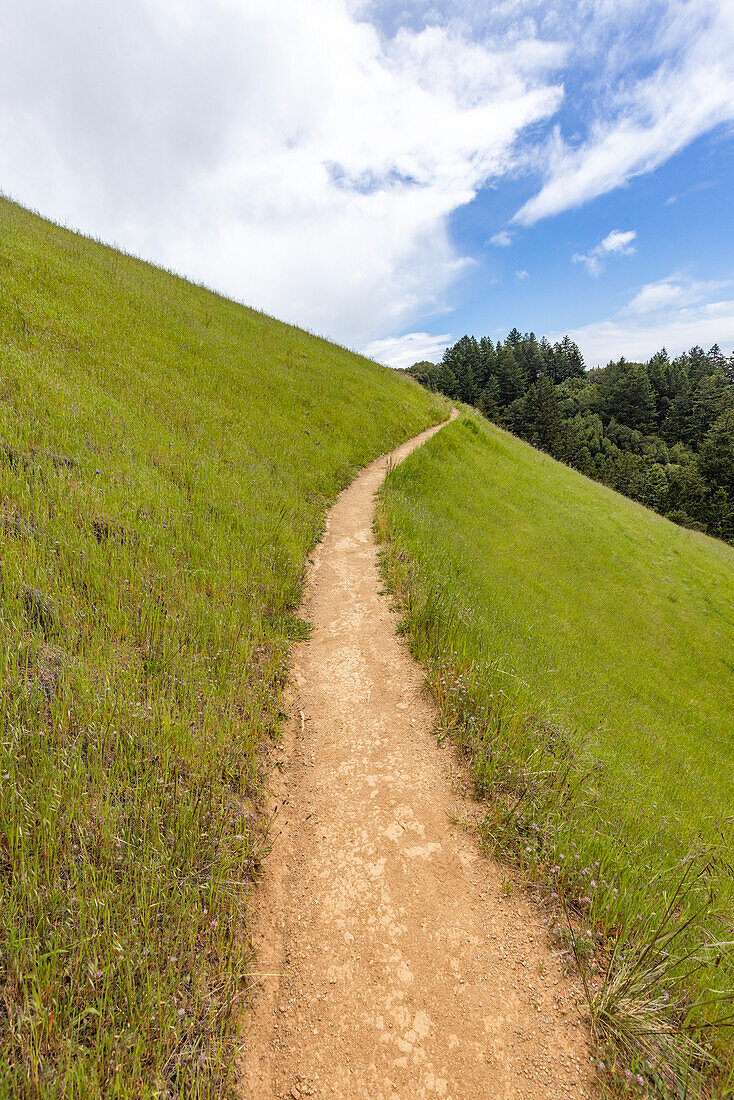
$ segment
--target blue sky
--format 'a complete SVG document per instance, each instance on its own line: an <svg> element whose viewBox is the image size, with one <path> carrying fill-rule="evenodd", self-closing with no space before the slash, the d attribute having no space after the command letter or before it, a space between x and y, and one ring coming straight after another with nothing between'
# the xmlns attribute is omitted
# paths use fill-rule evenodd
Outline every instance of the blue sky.
<svg viewBox="0 0 734 1100"><path fill-rule="evenodd" d="M571 332L590 365L618 356L647 357L663 344L674 354L695 343L734 349L734 6L730 0L579 0L438 0L141 0L77 0L71 8L30 0L6 13L0 47L0 188L26 206L394 365L435 358L465 332L502 336L513 326L554 337Z"/></svg>
<svg viewBox="0 0 734 1100"><path fill-rule="evenodd" d="M669 322L680 319L684 302L698 305L733 297L734 253L734 142L724 129L698 139L659 168L581 206L518 231L509 230L514 243L502 249L487 243L486 227L502 208L508 220L530 193L527 179L504 186L502 195L482 190L474 201L451 216L451 232L459 248L476 259L463 280L449 293L454 313L450 326L452 333L459 328L500 337L513 323L541 334L578 329L577 338L588 345L587 357L604 363L610 355L650 355L650 349L669 342L671 350L680 350L688 341L665 333ZM634 313L619 321L621 337L611 338L607 331L583 333L584 329L622 314L644 287L663 284L682 291L662 313ZM584 262L572 258L589 255L612 232L636 234L628 246ZM692 327L690 340L734 346L734 335L728 319L719 332L713 320L707 338ZM649 320L650 335L640 333L640 321Z"/></svg>

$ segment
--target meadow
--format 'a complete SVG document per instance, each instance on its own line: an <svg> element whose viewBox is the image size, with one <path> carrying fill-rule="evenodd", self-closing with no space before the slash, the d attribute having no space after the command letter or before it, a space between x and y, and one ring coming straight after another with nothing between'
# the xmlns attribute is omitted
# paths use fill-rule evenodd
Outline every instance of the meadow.
<svg viewBox="0 0 734 1100"><path fill-rule="evenodd" d="M402 625L441 708L443 727L467 754L478 793L490 798L482 830L487 844L514 857L530 880L548 882L551 897L567 907L575 926L608 962L617 943L625 945L627 974L644 958L625 993L629 1002L616 1019L601 1020L620 974L621 955L596 992L601 1032L616 1040L620 1070L678 1096L672 1065L682 1052L679 1069L699 1085L708 1070L726 1090L729 1072L712 1064L732 1057L725 1028L712 1045L708 1024L731 1014L732 949L720 945L732 939L731 841L734 816L734 550L723 543L678 526L560 464L466 409L461 417L388 475L378 517L385 576L403 612ZM644 1016L646 1036L641 1044L629 1036ZM654 1064L656 1057L670 1060L669 1073Z"/></svg>
<svg viewBox="0 0 734 1100"><path fill-rule="evenodd" d="M361 466L446 415L446 402L404 378L341 348L43 220L4 200L0 202L0 966L0 1097L197 1097L226 1095L232 1079L239 1011L248 983L247 895L268 842L260 811L265 746L278 732L291 644L308 631L297 612L308 552L320 536L325 510Z"/></svg>

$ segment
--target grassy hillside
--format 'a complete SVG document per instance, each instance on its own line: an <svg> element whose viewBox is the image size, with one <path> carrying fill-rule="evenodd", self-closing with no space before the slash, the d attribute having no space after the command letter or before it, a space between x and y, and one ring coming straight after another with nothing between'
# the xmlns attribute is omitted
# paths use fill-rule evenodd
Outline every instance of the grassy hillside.
<svg viewBox="0 0 734 1100"><path fill-rule="evenodd" d="M528 870L551 872L594 936L603 938L632 920L651 937L679 875L681 858L695 848L714 847L730 862L734 792L734 549L703 535L683 529L550 459L474 414L467 413L389 475L383 498L380 528L392 540L384 565L404 604L406 632L427 668L446 723L471 755L478 788L497 796L486 823L487 836L510 845ZM731 939L732 889L719 861L716 874L727 917L724 938ZM705 979L711 986L732 988L730 968L725 980L719 965ZM712 902L705 901L707 930L718 935Z"/></svg>
<svg viewBox="0 0 734 1100"><path fill-rule="evenodd" d="M287 672L290 645L305 629L295 615L306 555L319 534L325 509L361 465L445 415L444 403L408 380L346 351L39 219L9 202L0 204L0 663L0 1096L223 1096L231 1072L238 1000L246 984L248 950L243 921L247 889L265 842L257 819L262 743L278 729L280 689Z"/></svg>

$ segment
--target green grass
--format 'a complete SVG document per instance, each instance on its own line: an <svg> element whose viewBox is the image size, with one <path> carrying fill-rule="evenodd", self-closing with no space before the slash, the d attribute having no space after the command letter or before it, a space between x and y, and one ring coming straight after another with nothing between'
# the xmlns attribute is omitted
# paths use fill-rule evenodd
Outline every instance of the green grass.
<svg viewBox="0 0 734 1100"><path fill-rule="evenodd" d="M682 858L694 848L719 851L714 880L725 914L724 939L732 939L732 880L721 867L730 859L734 792L734 548L678 526L565 467L468 411L388 475L378 526L389 541L383 560L387 578L403 603L405 630L439 700L444 722L470 756L478 790L496 796L485 823L486 835L510 849L530 872L550 874L589 929L600 941L636 921L650 933L673 891ZM670 918L701 902L703 933L723 934L704 889L711 885L711 868ZM732 988L731 960L713 968L707 959L696 985Z"/></svg>
<svg viewBox="0 0 734 1100"><path fill-rule="evenodd" d="M239 1001L247 983L246 899L265 841L258 815L264 742L276 733L291 644L306 630L296 615L307 553L320 535L325 509L360 466L444 416L446 405L406 379L322 340L57 227L3 200L0 204L0 662L0 1097L222 1096L231 1084Z"/></svg>

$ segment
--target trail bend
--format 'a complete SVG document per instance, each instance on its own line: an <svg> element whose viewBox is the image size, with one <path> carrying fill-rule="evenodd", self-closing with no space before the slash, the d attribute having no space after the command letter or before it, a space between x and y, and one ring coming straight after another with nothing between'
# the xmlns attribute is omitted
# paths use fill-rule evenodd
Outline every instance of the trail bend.
<svg viewBox="0 0 734 1100"><path fill-rule="evenodd" d="M247 1100L310 1096L370 1100L440 1098L444 1100L534 1100L596 1095L589 1060L588 1031L574 979L565 974L548 938L541 911L520 888L506 893L507 870L479 854L474 838L457 821L471 812L452 750L438 747L432 733L438 716L423 686L423 674L395 633L395 622L382 588L373 533L374 497L390 461L399 462L438 430L433 427L367 467L341 495L328 516L324 537L314 552L302 613L313 625L310 639L297 647L289 696L289 722L272 775L273 847L254 897L253 935L259 980L242 1038L238 1091Z"/></svg>

